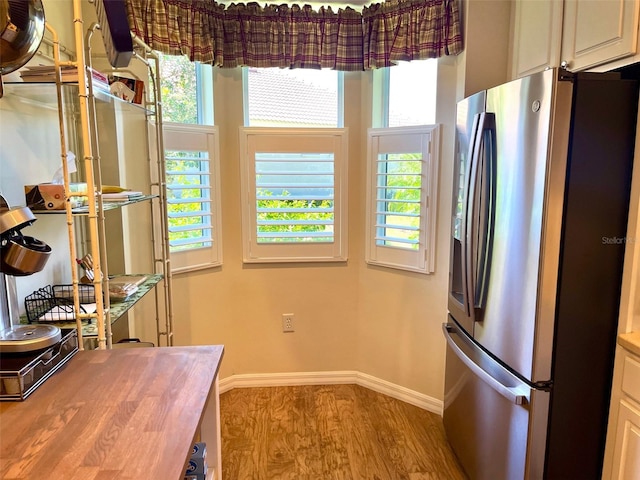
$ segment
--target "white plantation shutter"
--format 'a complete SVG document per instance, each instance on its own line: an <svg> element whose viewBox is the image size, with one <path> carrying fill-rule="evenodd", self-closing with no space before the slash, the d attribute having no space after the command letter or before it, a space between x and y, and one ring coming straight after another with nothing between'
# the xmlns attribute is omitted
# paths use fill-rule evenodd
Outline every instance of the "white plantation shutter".
<svg viewBox="0 0 640 480"><path fill-rule="evenodd" d="M166 149L165 161L171 169L167 169L168 210L170 239L170 248L173 253L183 250L210 246L213 240L212 235L211 189L210 184L209 160L208 151L183 151Z"/></svg>
<svg viewBox="0 0 640 480"><path fill-rule="evenodd" d="M346 129L294 129L240 128L242 188L243 249L245 262L346 261Z"/></svg>
<svg viewBox="0 0 640 480"><path fill-rule="evenodd" d="M164 124L164 136L169 240L172 270L177 272L215 266L222 264L222 252L221 237L218 138L217 127L181 124Z"/></svg>
<svg viewBox="0 0 640 480"><path fill-rule="evenodd" d="M335 216L334 204L335 196L334 157L333 153L267 153L255 152L256 215L257 223L256 238L258 243L283 243L316 242L330 243L334 241L334 228Z"/></svg>
<svg viewBox="0 0 640 480"><path fill-rule="evenodd" d="M419 246L420 225L422 206L425 202L421 183L423 159L422 155L418 153L408 154L389 154L379 153L376 162L377 167L376 180L376 212L375 235L376 245L389 246L412 250L418 250Z"/></svg>
<svg viewBox="0 0 640 480"><path fill-rule="evenodd" d="M439 130L437 126L420 126L395 128L373 129L368 130L367 197L367 232L366 259L367 263L424 273L433 273L435 260L435 223L437 208L437 182Z"/></svg>

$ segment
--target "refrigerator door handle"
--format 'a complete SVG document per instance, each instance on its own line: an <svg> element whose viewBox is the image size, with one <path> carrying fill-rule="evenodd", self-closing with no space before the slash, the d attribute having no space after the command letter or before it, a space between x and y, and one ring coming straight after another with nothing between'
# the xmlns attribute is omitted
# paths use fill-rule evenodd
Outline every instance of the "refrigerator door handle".
<svg viewBox="0 0 640 480"><path fill-rule="evenodd" d="M489 281L490 261L493 242L493 227L495 215L496 163L496 130L495 114L488 112L480 113L474 124L474 137L472 141L471 167L466 210L465 268L470 312L482 311L485 307ZM474 320L478 321L482 319L480 315L472 314Z"/></svg>
<svg viewBox="0 0 640 480"><path fill-rule="evenodd" d="M496 182L496 130L495 113L483 113L481 119L484 159L481 180L482 188L479 223L478 227L479 233L479 245L478 264L474 286L474 308L485 309L488 290L492 253L495 212ZM484 137L486 132L488 138Z"/></svg>
<svg viewBox="0 0 640 480"><path fill-rule="evenodd" d="M512 403L518 405L524 405L528 403L528 394L520 381L516 379L513 383L517 383L514 386L506 385L487 372L464 352L462 348L471 349L474 355L483 359L483 363L490 364L494 364L498 368L502 368L484 352L474 345L466 344L463 348L454 337L455 333L455 329L452 325L444 323L442 327L446 339L449 346L459 359L477 376L486 384ZM511 376L513 375L507 372L503 375Z"/></svg>
<svg viewBox="0 0 640 480"><path fill-rule="evenodd" d="M460 238L461 246L461 271L462 289L465 313L473 319L473 310L470 289L470 278L469 276L471 256L468 248L468 237L470 213L469 206L472 201L473 189L474 161L476 149L479 149L479 138L480 114L475 114L474 116L469 139L469 144L465 172L464 195L462 207L464 212Z"/></svg>
<svg viewBox="0 0 640 480"><path fill-rule="evenodd" d="M473 267L472 258L472 251L470 239L473 232L473 209L477 170L477 160L479 156L481 137L482 136L478 133L482 131L480 125L481 114L474 115L469 142L468 159L465 178L463 212L464 210L464 220L462 224L461 247L462 254L461 257L462 280L466 314L474 321L474 305L471 288L473 284L471 271Z"/></svg>

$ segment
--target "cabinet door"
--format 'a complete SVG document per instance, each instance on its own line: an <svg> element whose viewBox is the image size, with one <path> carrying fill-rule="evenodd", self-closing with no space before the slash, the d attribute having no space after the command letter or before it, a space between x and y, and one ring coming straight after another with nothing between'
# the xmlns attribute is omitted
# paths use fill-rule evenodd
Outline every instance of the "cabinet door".
<svg viewBox="0 0 640 480"><path fill-rule="evenodd" d="M562 60L567 62L569 70L574 71L582 70L617 59L636 54L637 45L639 0L565 0L563 28L562 53Z"/></svg>
<svg viewBox="0 0 640 480"><path fill-rule="evenodd" d="M552 67L559 66L562 28L563 0L516 0L515 5L512 58L511 59L511 75L513 79L525 76Z"/></svg>
<svg viewBox="0 0 640 480"><path fill-rule="evenodd" d="M614 465L613 472L611 479L620 480L636 480L640 471L640 411L633 405L625 400L621 400L620 405L617 426L613 464Z"/></svg>

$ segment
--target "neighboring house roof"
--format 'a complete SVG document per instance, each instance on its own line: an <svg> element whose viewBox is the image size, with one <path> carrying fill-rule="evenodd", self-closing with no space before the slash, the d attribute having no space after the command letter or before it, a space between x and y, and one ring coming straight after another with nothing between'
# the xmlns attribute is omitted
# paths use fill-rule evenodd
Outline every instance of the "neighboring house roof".
<svg viewBox="0 0 640 480"><path fill-rule="evenodd" d="M251 125L306 126L336 126L337 112L337 93L316 84L312 84L302 79L280 75L278 69L267 69L249 68L249 74L251 78L249 84L249 104Z"/></svg>

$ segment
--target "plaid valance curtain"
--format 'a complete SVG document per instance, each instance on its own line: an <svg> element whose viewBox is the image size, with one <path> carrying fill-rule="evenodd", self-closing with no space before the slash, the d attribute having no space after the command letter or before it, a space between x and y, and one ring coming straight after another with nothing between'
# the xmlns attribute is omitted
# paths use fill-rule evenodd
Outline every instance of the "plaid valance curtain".
<svg viewBox="0 0 640 480"><path fill-rule="evenodd" d="M224 16L224 41L222 67L248 66L259 67L314 68L329 68L339 70L362 70L362 54L361 15L351 8L341 9L336 13L329 8L321 8L316 12L309 6L272 5L261 7L255 2L247 5L231 5L226 8Z"/></svg>
<svg viewBox="0 0 640 480"><path fill-rule="evenodd" d="M459 54L462 48L457 0L394 0L364 8L362 14L348 7L335 12L329 7L323 7L316 11L309 6L269 5L262 7L257 3L222 5L210 0L126 0L131 30L153 49L172 55L186 54L191 60L226 68L241 66L294 68L328 68L345 71L358 71L392 65L396 60L412 60Z"/></svg>
<svg viewBox="0 0 640 480"><path fill-rule="evenodd" d="M462 39L460 31L458 4L456 0L401 0L372 5L363 9L364 55L364 65L366 69L388 67L399 61L406 61L436 58L446 55L456 55L462 51Z"/></svg>
<svg viewBox="0 0 640 480"><path fill-rule="evenodd" d="M221 65L223 61L224 29L224 6L218 4L209 0L126 0L129 25L132 32L143 40L152 49L171 55L187 55L191 60L213 65Z"/></svg>

